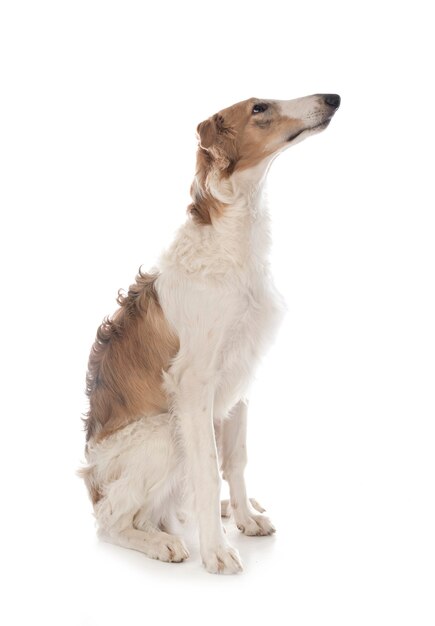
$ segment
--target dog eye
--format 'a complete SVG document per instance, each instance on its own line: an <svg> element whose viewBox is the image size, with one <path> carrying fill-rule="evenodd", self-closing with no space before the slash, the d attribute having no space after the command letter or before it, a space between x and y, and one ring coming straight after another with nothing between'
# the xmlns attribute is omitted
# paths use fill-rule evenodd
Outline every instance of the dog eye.
<svg viewBox="0 0 435 626"><path fill-rule="evenodd" d="M264 103L254 104L252 111L252 114L256 114L261 113L267 110L268 106L268 105Z"/></svg>

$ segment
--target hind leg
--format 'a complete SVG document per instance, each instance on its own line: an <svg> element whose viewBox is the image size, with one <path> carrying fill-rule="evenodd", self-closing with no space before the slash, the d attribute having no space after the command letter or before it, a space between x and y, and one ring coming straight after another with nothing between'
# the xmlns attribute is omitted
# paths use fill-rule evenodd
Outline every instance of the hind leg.
<svg viewBox="0 0 435 626"><path fill-rule="evenodd" d="M137 550L145 554L152 559L156 559L167 562L181 562L189 557L188 551L182 540L175 536L162 531L156 526L150 523L146 527L140 530L131 526L119 531L113 531L109 534L102 533L102 538L111 543L127 548Z"/></svg>
<svg viewBox="0 0 435 626"><path fill-rule="evenodd" d="M173 440L171 424L167 414L142 419L128 426L94 446L90 446L88 455L92 470L92 480L97 486L101 498L95 503L94 508L101 538L111 543L142 552L151 558L178 563L189 557L188 552L182 540L161 530L160 524L183 480L183 474L178 452Z"/></svg>
<svg viewBox="0 0 435 626"><path fill-rule="evenodd" d="M124 515L116 524L106 531L101 528L100 537L106 541L122 547L139 551L145 554L150 558L168 562L181 562L189 557L189 553L183 541L178 537L163 530L161 522L157 523L153 520L160 519L161 513L144 505L133 515L132 513ZM164 502L159 507L160 512L164 507Z"/></svg>

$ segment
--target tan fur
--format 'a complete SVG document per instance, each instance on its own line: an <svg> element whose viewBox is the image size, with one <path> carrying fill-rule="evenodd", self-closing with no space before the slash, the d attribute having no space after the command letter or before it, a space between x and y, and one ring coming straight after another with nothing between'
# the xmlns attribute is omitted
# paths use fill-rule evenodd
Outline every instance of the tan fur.
<svg viewBox="0 0 435 626"><path fill-rule="evenodd" d="M219 216L223 212L225 205L217 200L207 189L207 184L206 179L213 166L213 162L208 152L200 147L197 154L197 171L196 178L191 187L191 194L193 201L188 207L188 211L196 222L200 224L212 224L213 219Z"/></svg>
<svg viewBox="0 0 435 626"><path fill-rule="evenodd" d="M79 472L88 487L102 539L164 561L183 561L189 554L181 539L163 531L165 524L179 508L196 510L199 532L201 557L208 572L234 574L243 570L239 554L226 539L220 516L230 511L238 528L248 536L270 535L276 530L261 507L248 499L245 481L248 388L260 356L274 335L282 315L282 302L275 289L268 268L269 237L267 208L263 193L266 174L274 157L290 145L326 127L341 101L336 94L316 95L289 101L257 101L253 98L222 111L197 126L199 141L196 176L191 189L193 201L189 208L192 218L179 231L173 244L161 258L159 276L140 273L127 295L119 295L120 309L100 326L90 357L87 384L90 407L86 421L87 435L86 458L89 465ZM230 504L219 508L221 475L229 484ZM177 329L172 333L165 315Z"/></svg>
<svg viewBox="0 0 435 626"><path fill-rule="evenodd" d="M303 125L299 119L292 120L280 114L277 106L272 102L268 102L268 109L259 121L252 113L252 107L258 101L255 97L236 104L221 111L198 125L197 132L199 142L197 156L196 180L190 189L193 201L188 210L197 223L210 224L224 212L225 204L219 202L207 191L207 177L214 171L222 178L230 176L234 171L246 169L254 166L276 150L275 138L283 135L284 131L290 133L300 131Z"/></svg>
<svg viewBox="0 0 435 626"><path fill-rule="evenodd" d="M90 406L86 420L87 440L99 441L135 420L147 415L153 415L166 412L168 408L167 398L162 388L162 372L166 370L179 348L178 340L170 330L162 312L154 286L156 275L139 273L134 284L130 288L127 295L119 295L118 300L120 307L112 318L104 321L99 328L89 359L87 378L87 392Z"/></svg>

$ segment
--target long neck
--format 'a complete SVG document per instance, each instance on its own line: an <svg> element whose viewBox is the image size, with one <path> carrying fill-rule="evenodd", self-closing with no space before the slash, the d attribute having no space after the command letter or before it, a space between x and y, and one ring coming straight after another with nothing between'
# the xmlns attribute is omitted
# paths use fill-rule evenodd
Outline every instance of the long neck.
<svg viewBox="0 0 435 626"><path fill-rule="evenodd" d="M191 216L179 231L173 244L163 258L164 264L179 267L190 273L202 275L225 276L236 273L263 272L267 269L270 246L269 219L264 187L266 171L262 172L248 171L234 174L223 182L210 181L208 191L216 202L221 205L218 214L214 214L210 224L202 223Z"/></svg>
<svg viewBox="0 0 435 626"><path fill-rule="evenodd" d="M219 219L215 220L213 236L223 252L231 257L235 263L243 267L255 263L266 263L270 248L269 221L270 223L265 187L265 180L254 181L249 177L240 176L233 181L235 191L232 201L226 208Z"/></svg>

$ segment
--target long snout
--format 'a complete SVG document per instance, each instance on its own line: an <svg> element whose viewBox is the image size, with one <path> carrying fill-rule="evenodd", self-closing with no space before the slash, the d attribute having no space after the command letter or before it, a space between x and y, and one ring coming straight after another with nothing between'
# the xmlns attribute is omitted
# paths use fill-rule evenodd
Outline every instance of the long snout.
<svg viewBox="0 0 435 626"><path fill-rule="evenodd" d="M341 99L338 94L316 94L291 100L286 100L278 101L282 114L290 118L302 120L317 116L322 117L326 114L333 115L340 105Z"/></svg>
<svg viewBox="0 0 435 626"><path fill-rule="evenodd" d="M294 142L295 138L305 137L318 131L323 130L327 126L340 105L341 99L338 94L317 94L287 101L280 101L279 104L282 115L292 121L296 120L296 127L293 121L292 133L287 141Z"/></svg>

